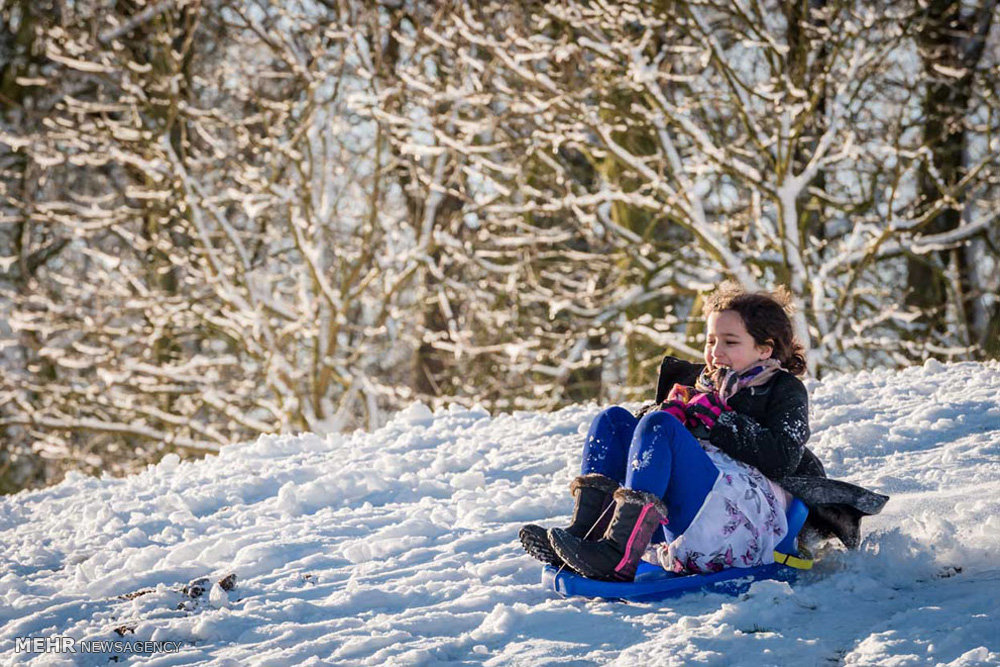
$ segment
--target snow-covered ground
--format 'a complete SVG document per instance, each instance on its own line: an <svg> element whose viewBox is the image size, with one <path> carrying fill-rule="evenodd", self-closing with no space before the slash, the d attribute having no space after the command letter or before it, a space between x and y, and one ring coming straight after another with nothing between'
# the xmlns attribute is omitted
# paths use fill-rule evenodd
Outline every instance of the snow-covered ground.
<svg viewBox="0 0 1000 667"><path fill-rule="evenodd" d="M121 661L148 664L290 665L311 664L761 664L996 665L1000 656L1000 364L928 364L921 367L840 375L810 383L814 434L810 444L833 475L892 495L882 515L865 521L866 538L859 552L830 551L796 585L759 581L741 600L703 592L666 603L632 604L561 598L539 586L540 566L521 551L515 533L524 521L563 522L569 511L567 484L576 472L583 434L599 406L589 405L547 414L490 415L481 410L430 411L415 405L377 432L330 437L270 437L225 448L218 457L185 464L170 456L157 466L127 479L72 477L56 487L0 499L0 655L11 664L106 664L116 653L28 653L16 651L18 637L100 640L181 642L179 653L121 654ZM184 593L184 585L204 576L212 587L196 598ZM235 588L211 585L235 573Z"/></svg>

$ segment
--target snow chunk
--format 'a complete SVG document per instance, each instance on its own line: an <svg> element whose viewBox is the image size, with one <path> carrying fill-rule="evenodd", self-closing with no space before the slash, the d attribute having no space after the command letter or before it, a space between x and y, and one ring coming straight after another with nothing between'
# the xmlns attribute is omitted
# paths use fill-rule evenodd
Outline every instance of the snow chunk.
<svg viewBox="0 0 1000 667"><path fill-rule="evenodd" d="M222 588L218 582L215 582L212 586L209 596L209 601L213 607L218 608L228 607L230 603L230 600L228 592Z"/></svg>
<svg viewBox="0 0 1000 667"><path fill-rule="evenodd" d="M945 370L946 366L938 360L934 358L929 358L924 361L923 368L927 374L938 374Z"/></svg>
<svg viewBox="0 0 1000 667"><path fill-rule="evenodd" d="M427 406L420 402L414 402L396 415L396 419L410 425L420 425L428 423L433 420L434 416L432 412Z"/></svg>
<svg viewBox="0 0 1000 667"><path fill-rule="evenodd" d="M180 463L180 458L178 454L172 452L165 455L160 461L157 466L158 471L167 473L175 471L178 467Z"/></svg>
<svg viewBox="0 0 1000 667"><path fill-rule="evenodd" d="M475 641L481 641L491 638L510 634L515 628L526 606L522 604L517 604L513 608L501 603L495 606L486 616L478 628L471 633L471 638Z"/></svg>

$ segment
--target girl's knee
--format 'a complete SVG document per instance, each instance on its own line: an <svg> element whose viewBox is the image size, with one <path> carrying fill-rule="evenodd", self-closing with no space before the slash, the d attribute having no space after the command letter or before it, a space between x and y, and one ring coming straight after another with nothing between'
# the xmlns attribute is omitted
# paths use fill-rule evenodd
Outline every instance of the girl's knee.
<svg viewBox="0 0 1000 667"><path fill-rule="evenodd" d="M636 433L649 433L672 432L686 427L673 415L667 412L660 410L655 410L641 417L638 423Z"/></svg>
<svg viewBox="0 0 1000 667"><path fill-rule="evenodd" d="M602 423L609 425L614 431L622 433L629 434L634 430L637 420L635 416L626 409L620 406L612 406L601 411L594 420L595 425Z"/></svg>
<svg viewBox="0 0 1000 667"><path fill-rule="evenodd" d="M626 417L635 420L634 415L626 409L620 406L611 406L601 411L598 415L598 417L606 417L616 421L620 420Z"/></svg>

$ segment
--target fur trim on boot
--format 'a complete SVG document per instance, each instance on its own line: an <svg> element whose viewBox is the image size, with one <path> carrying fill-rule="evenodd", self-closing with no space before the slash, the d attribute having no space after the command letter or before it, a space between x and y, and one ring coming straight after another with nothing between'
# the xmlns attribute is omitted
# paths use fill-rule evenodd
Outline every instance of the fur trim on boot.
<svg viewBox="0 0 1000 667"><path fill-rule="evenodd" d="M596 488L610 495L615 493L621 486L617 481L599 473L590 473L578 476L571 481L569 487L571 495L576 496L578 490L585 488Z"/></svg>

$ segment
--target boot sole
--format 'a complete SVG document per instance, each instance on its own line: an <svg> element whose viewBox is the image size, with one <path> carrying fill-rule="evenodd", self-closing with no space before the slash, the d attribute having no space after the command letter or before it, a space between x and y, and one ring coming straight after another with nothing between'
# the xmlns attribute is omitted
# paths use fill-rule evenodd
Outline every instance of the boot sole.
<svg viewBox="0 0 1000 667"><path fill-rule="evenodd" d="M520 529L519 534L520 541L525 551L534 558L542 562L558 567L562 567L565 563L553 550L546 530L540 526L526 525Z"/></svg>

